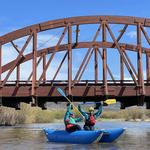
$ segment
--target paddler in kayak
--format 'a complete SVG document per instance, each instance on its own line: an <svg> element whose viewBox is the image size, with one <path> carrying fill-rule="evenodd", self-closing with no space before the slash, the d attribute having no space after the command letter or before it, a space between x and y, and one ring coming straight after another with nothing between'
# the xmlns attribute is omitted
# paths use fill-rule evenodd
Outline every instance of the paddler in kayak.
<svg viewBox="0 0 150 150"><path fill-rule="evenodd" d="M67 105L67 110L64 117L64 121L67 133L68 132L73 132L79 130L81 130L81 127L76 123L79 122L83 119L79 117L80 118L75 118L75 117L72 111L73 107L69 102Z"/></svg>
<svg viewBox="0 0 150 150"><path fill-rule="evenodd" d="M94 109L95 108L91 107L89 108L89 112L86 112L82 110L81 105L78 105L78 109L82 115L83 115L85 119L84 130L94 130L94 127L96 123L96 119L99 117L102 112L102 107L101 102L98 109L98 110L95 114Z"/></svg>

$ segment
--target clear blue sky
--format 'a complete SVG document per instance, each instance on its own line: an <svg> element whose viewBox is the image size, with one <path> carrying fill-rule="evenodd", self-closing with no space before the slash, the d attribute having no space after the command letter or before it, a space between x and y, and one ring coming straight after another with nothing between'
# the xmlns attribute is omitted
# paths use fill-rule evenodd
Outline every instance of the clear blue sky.
<svg viewBox="0 0 150 150"><path fill-rule="evenodd" d="M0 36L4 34L23 27L34 24L50 20L54 20L56 19L77 16L99 15L109 15L128 16L132 16L150 18L150 13L149 9L150 5L150 0L142 0L144 1L138 0L1 0L0 5L1 5L0 10ZM130 41L137 40L135 39L136 35L134 30L129 33L127 33L130 38L129 42ZM113 63L112 64L111 59L107 61L109 62L110 60L110 67L114 68L114 72L115 72L117 77L117 73L118 74L116 70L113 66L117 66L118 62L117 61ZM86 73L90 76L92 75L90 74ZM135 60L135 64L136 66L136 62ZM134 58L133 55L132 58ZM7 55L6 58L7 60ZM119 70L119 65L118 68Z"/></svg>
<svg viewBox="0 0 150 150"><path fill-rule="evenodd" d="M0 5L1 5L0 10L0 33L2 34L10 31L17 28L21 28L25 26L40 22L61 18L74 16L95 15L118 15L129 16L150 17L149 6L150 8L150 0L142 0L144 1L138 0L1 0Z"/></svg>

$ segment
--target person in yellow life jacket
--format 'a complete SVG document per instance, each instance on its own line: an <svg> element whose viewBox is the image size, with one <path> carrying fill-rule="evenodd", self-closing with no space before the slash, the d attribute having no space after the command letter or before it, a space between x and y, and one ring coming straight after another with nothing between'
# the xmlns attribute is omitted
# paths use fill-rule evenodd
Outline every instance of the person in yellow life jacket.
<svg viewBox="0 0 150 150"><path fill-rule="evenodd" d="M85 119L84 130L93 130L96 128L94 127L96 123L96 119L99 117L102 112L102 105L100 104L97 112L95 114L94 112L94 108L92 107L89 108L89 112L86 112L82 110L81 105L78 105L78 109L82 115L83 115Z"/></svg>
<svg viewBox="0 0 150 150"><path fill-rule="evenodd" d="M79 130L81 130L81 127L76 123L79 122L83 119L79 117L80 118L75 118L75 117L72 111L73 108L71 104L69 102L67 105L67 110L64 117L64 121L67 133L68 132L73 132Z"/></svg>

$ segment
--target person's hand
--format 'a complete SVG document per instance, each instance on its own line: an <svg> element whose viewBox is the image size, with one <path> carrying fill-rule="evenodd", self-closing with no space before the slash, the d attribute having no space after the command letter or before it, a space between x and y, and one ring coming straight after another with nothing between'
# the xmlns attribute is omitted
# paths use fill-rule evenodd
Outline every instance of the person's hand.
<svg viewBox="0 0 150 150"><path fill-rule="evenodd" d="M67 103L66 105L67 107L70 106L70 103Z"/></svg>
<svg viewBox="0 0 150 150"><path fill-rule="evenodd" d="M99 109L101 106L102 108L102 106L101 102L95 104L97 105L93 108L95 109Z"/></svg>
<svg viewBox="0 0 150 150"><path fill-rule="evenodd" d="M72 105L69 103L67 103L66 106L70 108L72 111L73 109L73 105Z"/></svg>
<svg viewBox="0 0 150 150"><path fill-rule="evenodd" d="M108 104L104 102L103 101L103 106L108 106Z"/></svg>
<svg viewBox="0 0 150 150"><path fill-rule="evenodd" d="M71 105L71 110L73 110L73 105Z"/></svg>
<svg viewBox="0 0 150 150"><path fill-rule="evenodd" d="M81 107L80 103L78 106L78 109L82 108Z"/></svg>

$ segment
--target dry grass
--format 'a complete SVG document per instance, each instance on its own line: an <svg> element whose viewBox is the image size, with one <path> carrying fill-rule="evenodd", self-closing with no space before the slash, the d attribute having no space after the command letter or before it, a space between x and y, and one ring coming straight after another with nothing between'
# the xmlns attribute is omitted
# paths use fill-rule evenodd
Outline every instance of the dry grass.
<svg viewBox="0 0 150 150"><path fill-rule="evenodd" d="M131 107L129 108L124 110L114 111L104 111L101 116L101 118L112 119L124 119L126 121L134 120L139 119L144 121L145 120L150 118L150 110L148 110L136 107Z"/></svg>
<svg viewBox="0 0 150 150"><path fill-rule="evenodd" d="M65 113L65 109L60 109L42 110L39 108L34 108L27 104L22 103L21 106L21 110L17 111L15 109L3 107L0 108L0 125L11 125L29 123L48 123L53 122L56 120L64 119L63 118ZM126 121L134 120L138 119L142 120L146 120L150 119L150 110L143 109L136 107L132 107L125 110L111 111L110 110L104 111L103 112L100 118L105 119L122 119ZM75 112L77 117L81 115L77 112Z"/></svg>
<svg viewBox="0 0 150 150"><path fill-rule="evenodd" d="M30 106L30 105L22 103L21 106L21 110L16 111L15 109L11 108L1 107L0 110L0 125L13 125L17 124L32 123L47 123L54 122L55 119L62 119L64 116L65 110L60 108L58 112L56 109L50 110L41 110L40 108L36 107L35 108Z"/></svg>

